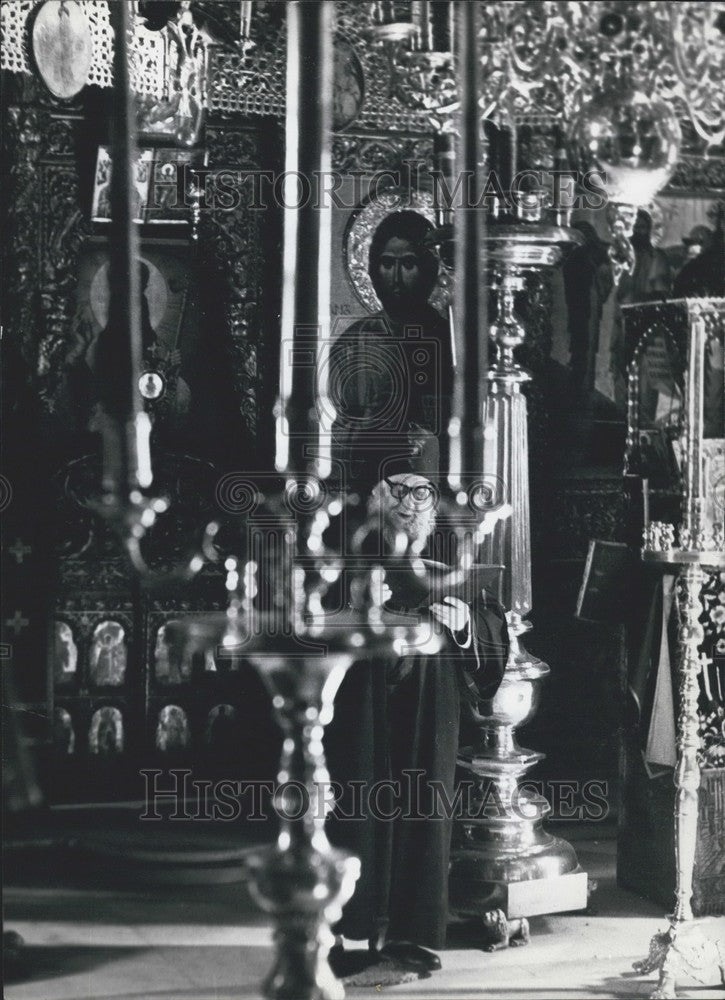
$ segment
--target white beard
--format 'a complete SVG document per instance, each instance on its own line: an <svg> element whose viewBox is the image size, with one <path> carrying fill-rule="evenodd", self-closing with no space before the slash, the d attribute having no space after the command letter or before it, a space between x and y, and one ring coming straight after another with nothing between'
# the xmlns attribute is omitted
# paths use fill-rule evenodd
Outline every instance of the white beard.
<svg viewBox="0 0 725 1000"><path fill-rule="evenodd" d="M424 511L406 512L408 516L402 515L398 509L386 512L386 529L392 534L403 533L410 543L415 543L417 547L422 547L434 530L436 518L434 509Z"/></svg>

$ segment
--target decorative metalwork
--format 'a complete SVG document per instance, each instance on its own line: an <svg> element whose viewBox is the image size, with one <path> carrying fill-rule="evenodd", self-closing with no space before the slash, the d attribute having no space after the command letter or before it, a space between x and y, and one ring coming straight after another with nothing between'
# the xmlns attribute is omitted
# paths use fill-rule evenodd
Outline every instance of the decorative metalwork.
<svg viewBox="0 0 725 1000"><path fill-rule="evenodd" d="M254 193L251 185L239 185L237 207L232 211L216 208L202 212L199 236L200 245L210 256L225 285L225 318L229 336L228 351L230 368L234 375L236 398L245 429L252 438L259 433L259 408L262 400L269 398L273 383L273 376L266 352L260 349L272 334L267 317L277 309L276 303L265 310L261 301L263 284L264 248L262 240L263 213L253 207ZM206 137L209 154L209 165L212 170L253 171L263 169L263 154L259 133L253 129L209 127ZM209 196L214 197L212 184Z"/></svg>
<svg viewBox="0 0 725 1000"><path fill-rule="evenodd" d="M92 58L92 42L90 28L83 6L74 0L64 0L59 3L53 2L45 3L36 15L33 26L32 40L35 63L43 81L54 96L63 99L73 98L86 86Z"/></svg>
<svg viewBox="0 0 725 1000"><path fill-rule="evenodd" d="M670 193L695 193L699 196L713 192L720 193L725 191L725 156L710 156L704 157L683 153L668 184L666 191Z"/></svg>
<svg viewBox="0 0 725 1000"><path fill-rule="evenodd" d="M165 94L163 100L154 100L155 94L140 109L139 124L142 131L153 134L170 135L182 146L194 146L200 138L204 115L208 104L207 82L211 40L207 32L200 30L192 14L190 0L184 0L176 17L170 20L165 30L167 37L153 35L157 44L165 44L165 62L168 66L168 72L160 83ZM134 51L136 67L138 73L139 55L145 56L144 46L140 45ZM142 60L142 68L149 64L150 60ZM147 41L142 33L139 42ZM150 65L158 65L158 61Z"/></svg>
<svg viewBox="0 0 725 1000"><path fill-rule="evenodd" d="M683 924L676 935L671 928L655 936L651 941L648 957L634 966L639 974L648 974L654 971L660 971L660 984L651 995L652 1000L673 1000L677 997L676 986L678 979L686 977L709 986L718 976L725 983L725 950L718 918L711 921L701 919Z"/></svg>
<svg viewBox="0 0 725 1000"><path fill-rule="evenodd" d="M708 954L707 929L694 920L692 907L693 875L698 825L698 791L700 784L700 721L698 713L699 675L706 666L702 649L704 637L702 591L706 578L705 567L725 569L725 550L715 548L716 532L705 516L705 489L703 456L705 367L708 339L714 324L722 328L722 301L694 298L686 301L689 317L689 346L685 388L683 486L682 499L683 519L676 536L672 525L655 522L646 527L642 556L644 560L678 571L677 590L680 653L678 665L679 689L679 711L677 721L677 765L675 769L675 848L676 880L674 912L669 916L669 929L653 937L648 958L634 965L638 974L659 970L659 983L652 996L658 1000L674 1000L678 977L709 964L702 958ZM713 963L725 983L725 969L721 959ZM720 545L723 538L723 525L718 524L717 538ZM720 511L720 522L725 518L725 511Z"/></svg>
<svg viewBox="0 0 725 1000"><path fill-rule="evenodd" d="M7 283L8 305L8 330L16 338L16 348L31 370L35 369L36 347L35 298L40 281L37 247L37 231L35 210L40 200L40 182L38 163L42 147L41 116L37 109L22 99L23 93L9 106L7 140L15 151L13 159L7 148L10 178L8 236L13 245L15 281Z"/></svg>
<svg viewBox="0 0 725 1000"><path fill-rule="evenodd" d="M516 2L506 1L485 6L486 26L482 44L485 81L483 106L510 118L530 116L535 109L541 115L569 121L601 84L606 73L624 67L639 91L673 103L679 114L689 119L706 146L718 145L725 135L725 117L721 97L725 83L725 38L722 3L650 3L637 0L601 3Z"/></svg>
<svg viewBox="0 0 725 1000"><path fill-rule="evenodd" d="M345 994L341 983L335 979L326 958L335 939L329 927L340 919L343 905L351 898L360 870L359 860L331 847L325 834L325 812L318 807L320 789L330 784L321 741L325 723L331 719L335 693L354 658L352 651L339 648L324 655L300 661L293 657L262 654L251 659L269 690L284 735L283 752L278 779L282 791L280 799L281 828L274 846L249 859L254 896L262 907L276 918L277 947L274 964L263 986L265 996L282 1000L290 995L328 1000L340 1000ZM294 774L296 787L303 787L307 807L301 820L288 818L300 814L289 778Z"/></svg>
<svg viewBox="0 0 725 1000"><path fill-rule="evenodd" d="M293 638L326 643L328 656L316 659L295 649L271 649L272 643L249 647L256 666L269 686L289 738L282 771L302 774L307 785L324 772L319 750L327 703L346 666L366 642L358 627L362 623L379 637L385 630L374 599L364 622L359 616L335 633L319 615L324 589L318 578L339 572L339 553L324 552L311 567L300 558L322 538L314 518L301 524L298 550L289 558L290 577L283 581L283 603L293 627L287 631ZM275 848L256 869L258 897L280 918L280 959L268 983L268 992L281 996L294 985L295 993L323 996L339 995L324 961L329 941L324 922L333 918L351 884L353 866L331 853L319 821L306 816L301 824L286 825ZM433 130L449 110L449 63L423 53L406 58L385 42L365 47L366 101L357 120L362 127ZM504 116L528 114L538 95L534 77L545 77L543 55L554 55L559 24L549 25L550 17L570 19L585 39L589 30L579 5L524 4L530 23L483 39L500 44L505 57L493 52L493 82L502 73L492 109ZM215 88L220 78L213 69L208 104L214 111L281 115L284 107L283 60L286 27L278 24L263 44L234 55L217 53L217 60L238 60L237 76L231 73L232 89L215 105ZM230 613L206 627L203 622L184 636L205 644L218 639L241 640L246 626L255 624L253 558L229 568ZM513 311L513 287L506 288L503 275L502 318L497 334L501 344L499 375L510 383L514 375L513 349L521 338ZM163 57L151 58L135 68L137 92L165 99L176 68ZM98 752L121 750L123 735L117 708L100 709L95 736ZM338 31L353 45L370 11L366 4L338 4ZM551 114L561 114L566 101L582 94L576 55L560 78L566 86ZM551 264L549 249L522 247L520 264L524 268ZM619 20L602 20L599 32L607 39L620 36ZM707 107L699 117L710 129L709 142L717 132ZM256 353L252 349L246 378L251 384L256 374ZM629 23L622 42L628 49L639 25ZM180 97L192 95L197 84L186 79ZM44 369L52 368L49 349L39 352ZM240 312L236 318L245 331L255 323ZM278 646L280 629L260 633ZM519 408L514 439L520 443L523 425ZM195 124L187 138L196 136L197 114L184 115ZM120 506L113 511L120 523L129 510ZM101 18L108 5L99 3L95 12ZM290 876L296 896L289 905ZM517 105L517 87L527 100ZM626 10L638 11L644 5L631 3ZM106 37L103 50L108 56L111 44ZM518 489L526 493L526 482L518 481ZM540 52L535 48L538 36L543 38ZM165 46L166 29L157 36ZM699 115L702 100L692 103ZM520 606L527 604L524 585ZM238 261L239 270L246 275L246 266ZM522 623L512 618L514 632ZM377 61L380 73L369 72ZM324 510L329 522L332 508ZM269 9L283 5L258 5Z"/></svg>
<svg viewBox="0 0 725 1000"><path fill-rule="evenodd" d="M686 2L670 6L672 53L675 71L675 82L672 88L673 96L685 104L689 118L701 138L709 145L720 144L725 136L725 125L722 101L723 86L725 86L725 3L704 4L693 2Z"/></svg>
<svg viewBox="0 0 725 1000"><path fill-rule="evenodd" d="M227 611L165 624L172 657L222 648L237 652L256 669L269 692L284 737L278 810L283 820L275 845L250 859L253 891L261 906L276 917L278 946L273 968L265 982L265 996L281 998L291 995L332 1000L345 995L328 968L327 953L334 940L329 929L352 892L360 864L329 845L324 830L324 810L318 809L319 791L328 781L322 742L324 727L331 719L334 696L348 668L361 655L378 655L392 648L399 656L414 648L437 652L441 637L431 633L427 624L409 615L390 614L382 606L387 563L383 552L362 558L363 543L377 537L381 525L376 514L368 520L359 498L351 495L346 506L319 481L289 477L282 492L265 495L260 487L242 525L236 524L233 543L225 545L229 601ZM325 612L328 591L341 585L351 598L343 611ZM427 572L420 561L400 556L395 561L398 572L405 570L421 580ZM359 540L349 572L343 574L345 533ZM292 798L295 787L303 796L303 809ZM470 527L474 536L480 523L474 514ZM461 566L468 551L461 545Z"/></svg>
<svg viewBox="0 0 725 1000"><path fill-rule="evenodd" d="M472 774L480 797L473 816L461 819L451 869L451 907L453 912L493 920L495 911L501 911L498 921L545 912L578 909L587 906L587 875L579 867L575 851L568 843L545 832L541 826L550 809L542 796L523 794L518 783L544 756L518 746L514 730L535 715L542 682L549 673L549 666L525 650L520 638L532 626L524 619L532 604L527 409L522 387L530 378L513 356L525 341L527 330L515 311L514 296L524 289L526 274L551 268L561 259L563 247L579 241L575 231L535 222L516 225L491 225L485 235L492 280L498 295L498 314L490 330L498 355L488 374L489 390L484 413L484 474L505 483L512 517L495 525L483 546L483 561L505 565L503 602L507 610L511 648L502 683L493 699L479 702L471 714L480 734L475 744L461 751L460 765ZM535 884L542 879L550 880L544 900ZM495 803L494 809L480 809L487 802Z"/></svg>
<svg viewBox="0 0 725 1000"><path fill-rule="evenodd" d="M132 74L134 91L139 94L148 94L160 98L166 96L170 69L166 54L166 39L160 34L149 30L136 18L134 25L133 58ZM0 22L2 49L2 68L21 73L31 73L31 62L28 49L27 28L28 19L38 5L38 0L16 0L0 7ZM113 86L113 37L107 0L84 0L82 8L89 25L93 54L86 83L102 87Z"/></svg>
<svg viewBox="0 0 725 1000"><path fill-rule="evenodd" d="M433 140L431 136L413 136L397 134L382 134L358 135L338 134L333 137L332 154L333 167L342 173L363 174L374 174L380 171L387 171L404 176L413 175L413 165L419 165L423 174L429 173L433 165Z"/></svg>
<svg viewBox="0 0 725 1000"><path fill-rule="evenodd" d="M725 134L722 94L725 81L723 2L650 3L643 0L608 0L604 3L505 0L482 5L484 24L479 40L484 83L481 106L484 113L500 122L570 121L596 90L605 71L625 65L640 91L671 103L678 115L692 128L693 139L687 148L712 149L721 145ZM374 3L337 0L335 33L341 44L351 46L361 62L365 99L355 122L355 129L436 133L456 103L455 78L449 47L434 25L435 44L409 44L410 38L430 38L430 27L411 22L404 38L397 41L376 24ZM284 67L286 28L282 4L259 0L245 26L246 36L234 51L214 43L208 46L208 110L217 113L283 117L285 104ZM180 69L179 52L168 27L151 32L137 16L134 25L134 91L158 102L172 99ZM17 73L31 73L25 25L39 0L18 0L1 5L2 67ZM112 86L112 43L107 0L86 0L83 6L90 25L94 52L88 83L103 87ZM707 168L722 173L722 165Z"/></svg>
<svg viewBox="0 0 725 1000"><path fill-rule="evenodd" d="M725 652L725 573L712 572L709 576L700 594L704 607L700 620L704 628L705 636L701 650L708 661L708 667L701 673L700 722L700 747L699 756L701 768L725 770L725 661L722 656ZM717 548L725 550L725 541L721 541Z"/></svg>
<svg viewBox="0 0 725 1000"><path fill-rule="evenodd" d="M638 339L628 370L627 381L627 436L625 446L625 474L636 474L640 449L640 431L641 427L640 412L641 395L640 377L642 358L652 341L658 337L664 338L665 345L672 351L672 357L677 357L679 352L672 332L663 321L655 321Z"/></svg>
<svg viewBox="0 0 725 1000"><path fill-rule="evenodd" d="M330 1000L344 995L326 960L333 939L329 927L352 892L359 863L330 847L324 832L324 813L315 807L319 785L328 782L322 745L324 725L330 720L333 697L345 673L357 657L393 650L400 656L412 648L437 653L441 640L424 622L393 615L383 608L387 552L365 549L383 534L378 516L365 513L362 498L330 496L324 483L330 472L323 418L318 418L315 403L324 405L323 388L310 377L309 367L292 363L302 345L321 351L327 346L325 333L309 340L309 326L327 322L329 283L327 220L317 208L287 209L283 259L307 295L295 295L293 279L283 295L282 336L289 337L294 349L282 356L277 413L277 467L285 481L252 490L245 520L225 560L229 605L225 613L195 620L165 632L184 648L238 648L258 672L267 687L285 737L280 774L282 825L275 845L250 861L254 892L263 907L276 917L277 944L274 967L264 984L265 995L277 998L296 996ZM290 4L287 128L305 134L305 144L288 143L285 166L291 172L329 169L329 75L332 59L328 4ZM472 514L467 517L465 492L458 511L459 547L451 577L465 576L482 539L486 514L471 501ZM420 578L427 574L413 542L393 545L398 569ZM321 45L321 54L306 90L299 79L306 41ZM289 816L290 777L306 793L306 807ZM327 596L333 586L342 588L346 608L339 613L325 609L341 607L340 593Z"/></svg>
<svg viewBox="0 0 725 1000"><path fill-rule="evenodd" d="M2 5L0 12L0 42L2 49L2 68L15 73L30 73L29 54L26 45L26 25L28 17L36 4L36 0L18 0L14 3Z"/></svg>
<svg viewBox="0 0 725 1000"><path fill-rule="evenodd" d="M484 929L495 911L500 911L499 924L515 929L518 919L524 917L524 940L513 943L526 943L528 937L527 915L585 908L587 901L587 874L580 868L575 851L567 842L548 833L542 826L552 808L542 795L519 788L519 781L544 758L544 754L520 747L514 731L533 717L539 705L542 683L550 673L546 663L526 652L518 639L531 626L515 613L510 620L511 652L502 683L494 697L472 709L472 719L480 732L476 743L460 751L459 762L475 782L471 817L463 817L456 827L456 841L452 853L450 885L452 913L483 920ZM536 883L543 879L549 880L545 899Z"/></svg>

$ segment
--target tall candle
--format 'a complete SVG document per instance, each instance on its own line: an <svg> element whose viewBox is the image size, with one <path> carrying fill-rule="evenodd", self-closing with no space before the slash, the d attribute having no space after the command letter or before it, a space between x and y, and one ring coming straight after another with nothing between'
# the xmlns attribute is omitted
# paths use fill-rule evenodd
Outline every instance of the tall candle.
<svg viewBox="0 0 725 1000"><path fill-rule="evenodd" d="M104 412L104 489L118 497L127 490L151 484L151 472L148 451L148 419L143 410L139 386L142 349L138 239L134 218L135 193L135 171L137 159L135 107L129 76L129 33L131 26L131 6L126 3L110 4L110 13L114 30L114 80L112 122L112 173L110 185L111 217L108 321L98 340L97 371L101 407Z"/></svg>
<svg viewBox="0 0 725 1000"><path fill-rule="evenodd" d="M703 415L705 352L707 340L707 330L701 304L694 302L689 305L689 321L690 325L689 352L686 379L687 408L686 413L686 431L687 469L683 524L695 535L697 545L703 528L703 510L705 491L702 445L704 426Z"/></svg>
<svg viewBox="0 0 725 1000"><path fill-rule="evenodd" d="M643 478L641 483L642 493L642 497L643 529L645 532L649 529L650 519L649 486L649 482L648 478Z"/></svg>
<svg viewBox="0 0 725 1000"><path fill-rule="evenodd" d="M455 211L455 277L454 328L457 339L457 365L455 370L451 454L459 452L463 479L480 475L483 465L483 410L488 362L485 263L483 251L483 208L473 207L480 202L482 190L482 136L481 113L478 103L480 92L480 66L478 48L479 4L455 0L455 56L459 101L456 171L462 177L461 196ZM452 484L461 478L451 469Z"/></svg>
<svg viewBox="0 0 725 1000"><path fill-rule="evenodd" d="M416 46L419 51L424 52L430 52L433 46L431 15L431 10L429 0L412 0L411 9L411 14L412 20L417 30Z"/></svg>
<svg viewBox="0 0 725 1000"><path fill-rule="evenodd" d="M283 280L279 395L276 431L276 468L283 472L313 472L322 478L330 473L331 409L327 401L326 353L329 349L331 202L315 197L331 167L332 36L332 5L322 0L295 0L287 5L288 30L287 50L285 156Z"/></svg>
<svg viewBox="0 0 725 1000"><path fill-rule="evenodd" d="M240 38L242 42L249 41L251 34L252 6L252 0L240 0Z"/></svg>

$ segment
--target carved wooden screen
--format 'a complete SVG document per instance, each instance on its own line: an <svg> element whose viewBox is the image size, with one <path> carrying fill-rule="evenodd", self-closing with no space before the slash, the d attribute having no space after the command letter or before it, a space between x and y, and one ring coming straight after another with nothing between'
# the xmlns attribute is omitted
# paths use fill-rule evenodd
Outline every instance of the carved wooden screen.
<svg viewBox="0 0 725 1000"><path fill-rule="evenodd" d="M145 589L130 568L117 539L97 517L77 503L84 487L97 471L97 463L84 459L72 465L63 478L65 527L62 533L69 549L61 560L50 656L53 761L49 786L52 800L143 800L148 785L142 769L189 768L191 781L212 774L235 780L268 777L273 773L275 733L266 695L254 670L242 659L219 648L203 654L169 643L168 624L223 608L226 604L224 567L209 562L193 582ZM186 457L165 455L157 459L157 487L169 497L172 506L142 548L151 570L161 575L186 562L204 523L219 516L216 473L208 464Z"/></svg>
<svg viewBox="0 0 725 1000"><path fill-rule="evenodd" d="M164 623L198 610L219 610L227 600L220 572L211 566L191 589L146 594L130 575L119 547L81 504L99 482L97 465L71 463L99 447L69 392L69 358L77 345L77 294L81 260L89 247L103 250L104 229L91 221L98 148L107 143L108 93L90 87L74 101L57 102L29 75L4 78L3 118L7 173L6 263L3 283L4 355L12 361L13 391L8 397L3 470L9 488L3 526L18 558L4 552L4 590L12 626L5 649L18 679L26 732L51 747L52 779L45 784L51 798L83 800L139 797L139 769L158 761L187 760L200 767L220 758L219 747L236 741L235 772L272 771L276 734L255 675L233 661L184 664L164 661ZM183 501L190 468L205 470L192 490L206 498L204 507L193 512L194 527L229 509L230 497L216 497L221 478L269 463L278 334L279 216L273 205L263 212L253 205L254 189L243 179L262 170L279 171L280 136L277 120L209 120L204 137L208 169L231 171L235 178L233 206L219 204L211 195L198 216L198 239L192 246L189 225L173 232L176 258L194 259L201 350L197 354L202 421L182 442L156 428L152 447L158 475L167 455L176 454L184 468L165 478L170 493ZM189 522L180 531L174 519L159 523L152 544L156 565L168 565L178 554L177 540L191 537ZM75 473L75 502L58 509L69 469ZM159 231L156 226L150 261L160 267ZM243 751L261 743L270 748L268 766L261 754ZM142 233L142 249L148 249L149 226Z"/></svg>

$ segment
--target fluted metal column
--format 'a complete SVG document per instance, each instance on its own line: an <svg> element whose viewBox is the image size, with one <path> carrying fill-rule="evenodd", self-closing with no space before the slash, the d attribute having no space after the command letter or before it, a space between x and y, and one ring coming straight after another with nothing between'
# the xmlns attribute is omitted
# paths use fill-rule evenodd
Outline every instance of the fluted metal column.
<svg viewBox="0 0 725 1000"><path fill-rule="evenodd" d="M505 607L520 619L525 617L532 608L532 593L529 481L528 472L529 465L526 400L522 392L523 377L506 380L493 377L491 382L485 412L484 476L488 482L496 481L503 484L506 500L512 510L511 517L497 522L485 542L485 562L504 565L502 601Z"/></svg>

